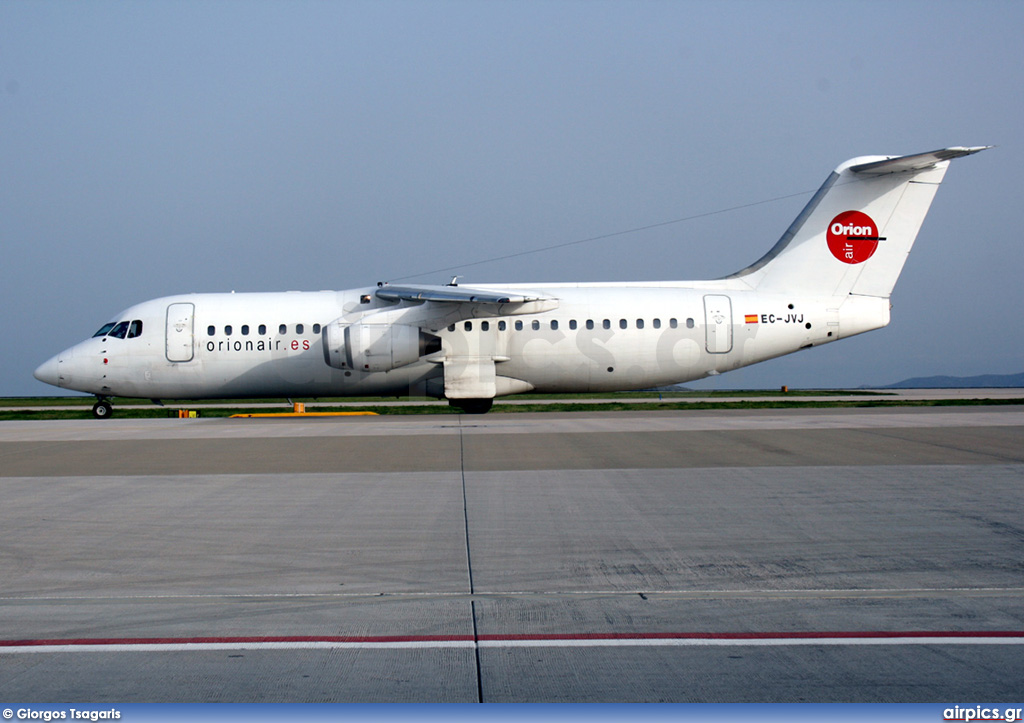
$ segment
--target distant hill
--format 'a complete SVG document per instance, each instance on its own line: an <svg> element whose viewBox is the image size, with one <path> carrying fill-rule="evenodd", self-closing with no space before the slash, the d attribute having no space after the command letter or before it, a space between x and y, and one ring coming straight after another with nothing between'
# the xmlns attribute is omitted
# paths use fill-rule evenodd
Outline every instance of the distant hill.
<svg viewBox="0 0 1024 723"><path fill-rule="evenodd" d="M943 376L920 377L907 379L900 382L882 387L884 389L906 389L910 388L923 389L948 388L1024 388L1024 372L1015 374L999 375L990 374L967 377Z"/></svg>

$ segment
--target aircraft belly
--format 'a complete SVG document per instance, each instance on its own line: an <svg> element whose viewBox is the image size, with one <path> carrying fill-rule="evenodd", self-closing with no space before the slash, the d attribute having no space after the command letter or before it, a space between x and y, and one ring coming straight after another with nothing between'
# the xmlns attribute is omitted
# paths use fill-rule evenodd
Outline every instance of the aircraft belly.
<svg viewBox="0 0 1024 723"><path fill-rule="evenodd" d="M644 331L583 330L562 339L535 338L510 351L511 361L499 364L498 373L523 380L542 392L573 392L606 391L661 386L704 376L703 351L691 330L678 328Z"/></svg>
<svg viewBox="0 0 1024 723"><path fill-rule="evenodd" d="M321 364L328 371L316 370L312 374L306 365L288 364L278 360L251 367L243 364L208 363L197 361L186 364L168 364L153 372L145 384L121 384L115 394L151 398L217 398L310 396L323 397L362 395L424 395L424 380L439 373L437 365L423 363L385 373L344 373Z"/></svg>

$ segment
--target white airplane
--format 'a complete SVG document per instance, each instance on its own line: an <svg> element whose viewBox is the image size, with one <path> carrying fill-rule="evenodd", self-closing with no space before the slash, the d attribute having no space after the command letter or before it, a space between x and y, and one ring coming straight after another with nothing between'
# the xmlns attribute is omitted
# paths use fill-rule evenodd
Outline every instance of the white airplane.
<svg viewBox="0 0 1024 723"><path fill-rule="evenodd" d="M702 378L886 326L890 319L890 295L951 159L975 153L989 147L954 147L916 155L859 157L845 162L833 172L770 251L753 264L725 278L707 281L597 283L417 286L386 284L344 291L178 295L143 302L120 313L88 339L50 358L33 375L47 384L97 395L94 417L111 416L110 396L161 399L381 395L441 397L468 413L486 413L495 397L520 393L603 392L658 387Z"/></svg>

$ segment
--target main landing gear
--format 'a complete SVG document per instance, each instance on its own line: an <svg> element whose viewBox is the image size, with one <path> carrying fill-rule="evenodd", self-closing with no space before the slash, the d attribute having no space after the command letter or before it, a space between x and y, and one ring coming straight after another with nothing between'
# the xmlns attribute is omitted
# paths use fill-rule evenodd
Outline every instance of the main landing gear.
<svg viewBox="0 0 1024 723"><path fill-rule="evenodd" d="M471 414L483 414L487 412L491 409L494 399L486 398L481 399L465 399L449 400L449 405L461 409L462 413Z"/></svg>
<svg viewBox="0 0 1024 723"><path fill-rule="evenodd" d="M107 419L113 414L113 408L110 402L104 398L99 398L92 408L92 413L95 419Z"/></svg>

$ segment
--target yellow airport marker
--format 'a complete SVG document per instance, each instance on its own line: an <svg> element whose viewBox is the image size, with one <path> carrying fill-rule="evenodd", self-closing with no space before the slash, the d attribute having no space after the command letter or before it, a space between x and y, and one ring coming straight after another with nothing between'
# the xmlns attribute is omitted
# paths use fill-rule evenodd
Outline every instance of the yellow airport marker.
<svg viewBox="0 0 1024 723"><path fill-rule="evenodd" d="M370 411L353 411L349 412L298 412L266 413L234 414L229 418L269 418L292 417L321 417L344 416L377 416L378 413Z"/></svg>

